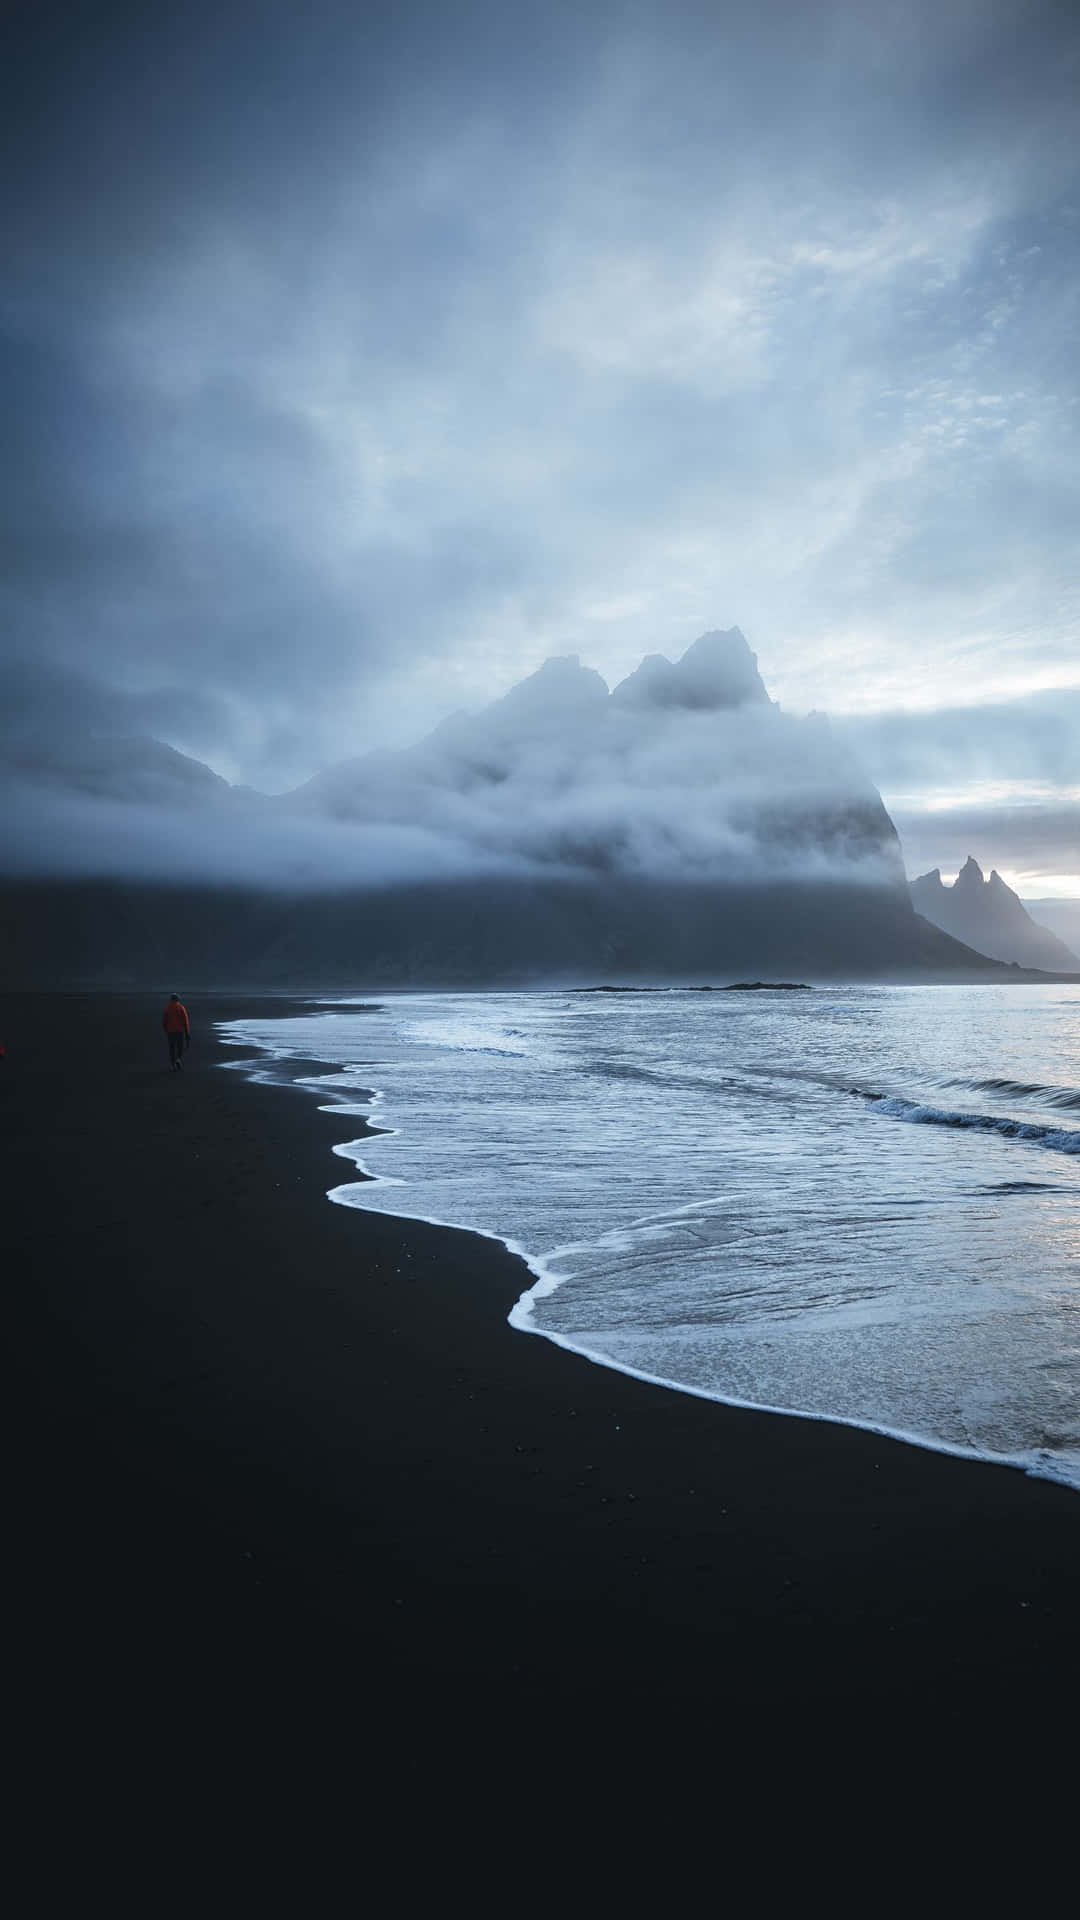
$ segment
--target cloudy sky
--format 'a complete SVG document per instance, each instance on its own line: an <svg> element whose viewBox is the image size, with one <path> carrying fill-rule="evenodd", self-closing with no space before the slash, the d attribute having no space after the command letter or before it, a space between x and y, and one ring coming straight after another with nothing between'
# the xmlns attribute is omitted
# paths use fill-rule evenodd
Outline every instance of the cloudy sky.
<svg viewBox="0 0 1080 1920"><path fill-rule="evenodd" d="M3 723L148 731L239 781L278 792L340 756L415 738L448 712L495 698L549 655L576 652L614 683L648 650L677 655L705 628L740 624L785 708L828 710L895 812L912 872L976 855L1030 895L1080 895L1080 355L1080 17L1067 0L792 0L747 7L696 0L552 0L537 12L489 0L195 2L175 9L24 1L4 80L3 395L9 452L3 498Z"/></svg>

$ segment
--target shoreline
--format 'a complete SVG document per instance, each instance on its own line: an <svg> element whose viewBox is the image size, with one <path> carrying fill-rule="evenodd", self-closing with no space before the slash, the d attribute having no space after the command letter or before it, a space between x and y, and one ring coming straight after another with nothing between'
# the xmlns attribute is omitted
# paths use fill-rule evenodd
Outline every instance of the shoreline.
<svg viewBox="0 0 1080 1920"><path fill-rule="evenodd" d="M333 1670L336 1701L361 1699L368 1723L430 1723L441 1702L466 1697L480 1719L522 1713L532 1728L561 1702L588 1700L614 1716L749 1714L766 1723L814 1708L856 1725L883 1711L951 1727L1007 1723L1048 1738L1079 1691L1080 1527L1075 1492L1051 1481L831 1422L759 1412L647 1382L551 1340L523 1340L507 1319L527 1274L500 1240L326 1202L336 1118L291 1086L252 1080L210 1024L268 1010L264 996L189 997L195 1040L183 1076L169 1076L150 996L4 996L3 1100L14 1245L22 1250L15 1312L29 1446L24 1584L33 1652L52 1699L84 1700L106 1684L134 1709L146 1681L228 1701L270 1669L285 1695Z"/></svg>
<svg viewBox="0 0 1080 1920"><path fill-rule="evenodd" d="M574 1276L555 1276L519 1242L492 1229L438 1218L432 1215L378 1209L379 1217L396 1220L404 1227L415 1225L452 1233L461 1233L494 1242L524 1267L534 1282L517 1297L506 1317L508 1325L517 1332L540 1339L591 1364L662 1389L719 1406L770 1416L844 1428L978 1465L1006 1468L1080 1495L1080 1483L1069 1478L1064 1470L1052 1471L1055 1460L1051 1454L1042 1466L1022 1455L991 1453L869 1420L746 1399L710 1390L623 1363L600 1351L577 1344L567 1336L535 1324L531 1315L532 1300L555 1291ZM350 1149L370 1137L395 1133L398 1129L372 1127L352 1141L335 1143L330 1151L352 1160L360 1178L327 1191L326 1200L358 1213L369 1214L363 1203L338 1198L356 1185L385 1186L399 1184L388 1176L374 1172L361 1160L354 1159Z"/></svg>
<svg viewBox="0 0 1080 1920"><path fill-rule="evenodd" d="M1080 1495L1080 1479L1070 1478L1064 1464L1049 1451L1043 1460L1034 1455L994 1453L872 1420L742 1398L717 1392L627 1364L532 1321L533 1302L558 1290L573 1275L557 1275L513 1236L473 1223L449 1220L426 1213L366 1207L361 1199L346 1198L354 1188L399 1186L400 1180L373 1169L352 1151L369 1139L399 1134L400 1128L377 1125L372 1116L374 1107L385 1097L383 1090L373 1087L355 1090L362 1103L345 1096L319 1110L359 1120L363 1131L352 1139L333 1143L331 1152L352 1163L357 1177L327 1190L327 1200L349 1210L452 1233L462 1233L495 1242L524 1267L533 1282L518 1295L507 1315L507 1324L516 1331L548 1341L552 1345L596 1365L662 1389L724 1407L781 1418L837 1426L972 1463L1007 1468ZM269 1074L263 1084L274 1084L273 1075L298 1083L305 1067L330 1075L345 1071L340 1061L328 1055L296 1057L276 1054L268 1044L242 1042L244 1049L253 1043L267 1063ZM307 1077L299 1089L317 1099L320 1089ZM350 1002L354 1011L376 1010L377 1003ZM990 1131L1014 1124L986 1118L985 1127ZM639 991L627 989L600 988L579 990L590 992ZM1030 1130L1053 1134L1052 1126L1040 1129ZM237 1046L236 1040L225 1039L225 1046ZM221 1023L235 1028L240 1022ZM884 1096L861 1095L872 1100Z"/></svg>

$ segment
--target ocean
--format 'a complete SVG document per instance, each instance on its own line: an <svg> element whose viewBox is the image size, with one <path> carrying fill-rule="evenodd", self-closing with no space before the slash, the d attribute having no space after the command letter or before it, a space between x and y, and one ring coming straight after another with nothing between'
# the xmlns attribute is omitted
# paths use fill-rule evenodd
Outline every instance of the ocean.
<svg viewBox="0 0 1080 1920"><path fill-rule="evenodd" d="M850 986L801 991L556 991L397 994L367 1003L332 999L283 1018L248 1018L220 1029L226 1038L261 1050L239 1068L262 1079L296 1078L343 1121L337 1153L353 1171L328 1197L340 1205L478 1230L501 1239L527 1260L534 1281L512 1310L511 1323L610 1366L713 1399L846 1422L946 1451L1006 1461L1080 1489L1080 986ZM381 1131L359 1140L346 1137L356 1114Z"/></svg>

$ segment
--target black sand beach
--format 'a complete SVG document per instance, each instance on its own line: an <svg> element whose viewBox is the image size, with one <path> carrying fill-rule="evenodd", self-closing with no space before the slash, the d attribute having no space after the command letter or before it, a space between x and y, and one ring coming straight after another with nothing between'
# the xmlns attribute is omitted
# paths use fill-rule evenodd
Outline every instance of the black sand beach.
<svg viewBox="0 0 1080 1920"><path fill-rule="evenodd" d="M195 1037L183 1076L168 1073L158 998L60 995L5 997L0 1020L11 1305L24 1401L18 1475L25 1508L16 1579L25 1608L25 1668L42 1726L71 1740L100 1720L137 1725L148 1766L175 1752L181 1717L211 1746L254 1734L253 1700L280 1725L293 1709L324 1736L425 1748L435 1727L514 1727L515 1755L615 1725L725 1728L730 1756L743 1732L918 1726L929 1745L986 1729L1045 1739L1077 1703L1080 1498L1019 1472L953 1459L849 1429L728 1409L622 1377L508 1328L505 1316L528 1276L495 1242L331 1206L323 1196L343 1175L329 1148L357 1125L319 1112L309 1094L224 1072L212 1022L244 1012L244 997L189 999Z"/></svg>

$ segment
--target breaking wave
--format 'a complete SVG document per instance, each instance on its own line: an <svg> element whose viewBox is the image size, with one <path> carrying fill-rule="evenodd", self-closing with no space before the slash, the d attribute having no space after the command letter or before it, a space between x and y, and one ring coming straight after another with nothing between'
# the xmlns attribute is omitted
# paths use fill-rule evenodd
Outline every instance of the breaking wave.
<svg viewBox="0 0 1080 1920"><path fill-rule="evenodd" d="M1080 1156L1080 1130L1056 1128L1034 1122L983 1114L946 1110L888 1095L869 1095L874 1112L907 1122L994 1134L1006 1139L1024 1141L1073 1156Z"/></svg>

